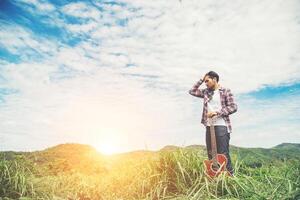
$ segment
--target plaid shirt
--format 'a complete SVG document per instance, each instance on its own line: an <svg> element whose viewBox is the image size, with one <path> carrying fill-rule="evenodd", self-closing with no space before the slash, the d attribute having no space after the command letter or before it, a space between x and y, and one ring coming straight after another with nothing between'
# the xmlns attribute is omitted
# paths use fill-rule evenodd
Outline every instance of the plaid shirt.
<svg viewBox="0 0 300 200"><path fill-rule="evenodd" d="M233 95L230 89L226 88L222 87L219 87L221 102L222 109L218 111L217 112L217 117L222 117L224 120L227 126L230 133L232 132L232 128L230 120L229 115L237 111L237 105L234 100ZM208 104L207 104L210 98L213 94L213 91L210 90L206 88L207 89L198 89L202 82L200 79L189 91L189 95L190 94L194 96L199 97L204 99L203 104L203 109L201 123L206 126L208 126L208 119L207 115L208 111Z"/></svg>

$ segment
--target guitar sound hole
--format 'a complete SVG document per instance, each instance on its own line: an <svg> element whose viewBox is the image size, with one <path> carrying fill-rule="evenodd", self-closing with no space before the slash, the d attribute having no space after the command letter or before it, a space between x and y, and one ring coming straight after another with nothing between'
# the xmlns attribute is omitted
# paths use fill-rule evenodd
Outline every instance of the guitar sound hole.
<svg viewBox="0 0 300 200"><path fill-rule="evenodd" d="M218 162L217 165L213 165L212 163L212 168L214 171L218 171L220 168L221 166Z"/></svg>

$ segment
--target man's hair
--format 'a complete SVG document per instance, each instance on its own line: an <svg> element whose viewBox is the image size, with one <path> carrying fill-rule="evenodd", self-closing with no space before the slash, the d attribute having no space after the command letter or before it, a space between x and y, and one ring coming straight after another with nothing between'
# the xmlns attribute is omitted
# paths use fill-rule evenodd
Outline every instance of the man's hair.
<svg viewBox="0 0 300 200"><path fill-rule="evenodd" d="M208 74L207 72L205 76L208 76L213 79L214 78L216 78L217 82L219 81L219 76L216 72L212 71L209 71Z"/></svg>

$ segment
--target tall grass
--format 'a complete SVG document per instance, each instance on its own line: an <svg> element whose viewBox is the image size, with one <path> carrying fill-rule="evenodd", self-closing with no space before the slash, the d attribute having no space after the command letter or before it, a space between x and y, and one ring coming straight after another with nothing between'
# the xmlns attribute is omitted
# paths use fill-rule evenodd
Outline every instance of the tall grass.
<svg viewBox="0 0 300 200"><path fill-rule="evenodd" d="M17 161L13 161L1 160L0 163L0 197L15 198L13 199L19 198L25 196L33 196L34 194L34 190L33 185L29 182L30 171L29 169L23 166L18 162Z"/></svg>
<svg viewBox="0 0 300 200"><path fill-rule="evenodd" d="M106 173L90 175L86 175L79 173L61 173L56 176L48 175L37 177L33 179L29 178L28 172L18 164L13 162L11 164L2 161L0 166L1 170L1 188L6 188L1 190L1 196L5 195L12 198L27 196L33 199L40 198L45 199L94 200L112 200L116 199L121 200L132 200L136 199L143 200L157 200L168 199L179 200L218 199L281 199L300 199L300 181L299 174L300 164L298 160L291 160L283 162L277 162L274 166L270 164L266 163L257 168L252 168L245 164L244 161L234 159L235 177L229 177L223 174L216 178L212 179L208 178L205 174L202 162L205 157L201 151L179 149L171 152L165 151L161 152L155 156L147 157L138 160L130 159L114 164L108 168Z"/></svg>

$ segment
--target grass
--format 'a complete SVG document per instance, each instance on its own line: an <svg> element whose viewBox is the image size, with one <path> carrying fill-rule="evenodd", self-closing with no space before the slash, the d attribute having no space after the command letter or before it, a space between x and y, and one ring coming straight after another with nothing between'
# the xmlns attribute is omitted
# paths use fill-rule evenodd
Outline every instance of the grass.
<svg viewBox="0 0 300 200"><path fill-rule="evenodd" d="M19 162L15 161L10 161L2 160L0 163L0 186L1 184L0 192L0 196L3 197L17 198L25 196L32 196L34 195L34 191L32 183L29 180L30 174L31 174L29 169L21 165Z"/></svg>
<svg viewBox="0 0 300 200"><path fill-rule="evenodd" d="M34 167L33 163L24 165L24 162L13 160L8 161L3 159L0 162L0 182L1 186L0 193L1 199L40 199L99 200L103 199L114 200L132 200L136 199L143 200L158 200L167 199L172 200L225 199L277 199L284 200L300 199L300 163L298 159L280 160L269 163L260 163L259 167L253 167L251 163L247 163L233 155L233 161L235 168L235 177L229 177L224 174L212 180L207 177L204 172L203 159L206 159L205 154L199 150L180 149L171 151L162 151L152 156L148 156L132 159L121 159L106 166L106 171L93 174L86 174L74 171L60 171L57 174L49 173L43 168L43 173L37 169L39 166Z"/></svg>

